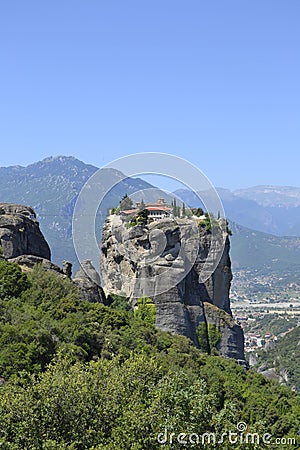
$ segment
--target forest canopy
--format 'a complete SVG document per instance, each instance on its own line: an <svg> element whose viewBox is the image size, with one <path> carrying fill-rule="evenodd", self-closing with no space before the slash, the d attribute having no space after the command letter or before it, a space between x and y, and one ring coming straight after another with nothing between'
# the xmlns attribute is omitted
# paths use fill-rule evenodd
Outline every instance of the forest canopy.
<svg viewBox="0 0 300 450"><path fill-rule="evenodd" d="M265 378L251 370L247 371L233 361L216 356L210 356L196 348L189 339L157 330L149 318L149 302L143 299L140 312L135 314L124 298L113 298L110 306L80 300L77 290L72 281L37 267L24 275L16 264L0 261L0 375L2 382L0 389L0 447L4 449L57 449L61 450L102 449L138 450L164 448L186 448L185 444L165 442L161 447L157 439L159 433L208 433L220 434L225 430L236 431L238 422L246 422L249 432L268 433L277 438L286 437L298 438L300 410L299 396L287 388ZM252 444L236 444L235 448L259 448ZM213 448L233 448L223 442ZM259 449L271 447L261 443Z"/></svg>

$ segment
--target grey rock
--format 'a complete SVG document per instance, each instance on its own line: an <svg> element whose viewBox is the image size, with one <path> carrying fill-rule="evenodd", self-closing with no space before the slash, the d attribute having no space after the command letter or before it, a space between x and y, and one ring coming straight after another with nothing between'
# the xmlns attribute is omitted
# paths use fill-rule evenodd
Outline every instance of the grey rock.
<svg viewBox="0 0 300 450"><path fill-rule="evenodd" d="M35 265L40 264L44 270L46 270L53 271L60 275L64 276L64 274L63 269L62 269L57 265L51 262L50 260L36 256L32 255L23 255L13 258L9 258L8 261L11 262L18 264L21 267L22 271L26 272L33 269Z"/></svg>
<svg viewBox="0 0 300 450"><path fill-rule="evenodd" d="M39 227L39 222L37 221L35 212L31 207L20 205L4 203L0 203L0 245L3 250L3 255L6 259L13 258L22 255L33 255L50 260L51 256L50 249Z"/></svg>
<svg viewBox="0 0 300 450"><path fill-rule="evenodd" d="M71 278L72 274L72 263L68 261L64 260L62 261L63 267L63 273L69 278Z"/></svg>
<svg viewBox="0 0 300 450"><path fill-rule="evenodd" d="M241 361L245 361L245 366L247 366L245 359L244 350L244 336L242 328L236 323L230 314L216 306L206 302L204 304L204 309L207 322L216 326L220 331L222 335L221 340L217 347L220 355L232 358Z"/></svg>
<svg viewBox="0 0 300 450"><path fill-rule="evenodd" d="M223 334L218 350L221 355L233 358L241 364L246 365L244 353L244 338L242 328L234 322L230 308L229 292L232 278L231 263L229 255L230 243L227 235L224 250L221 241L212 242L211 235L204 230L196 234L190 219L169 219L150 223L148 227L135 227L128 230L119 216L109 216L104 225L102 233L100 271L106 295L115 294L126 296L135 306L136 298L146 295L152 298L156 305L156 326L163 330L189 337L197 346L197 328L200 323L214 323ZM218 252L222 254L218 266L214 268L214 259ZM204 277L210 271L208 279Z"/></svg>
<svg viewBox="0 0 300 450"><path fill-rule="evenodd" d="M86 300L90 302L98 302L106 304L106 297L102 288L100 285L100 277L90 260L82 261L80 268L74 276L73 281L79 289L81 296L81 300Z"/></svg>

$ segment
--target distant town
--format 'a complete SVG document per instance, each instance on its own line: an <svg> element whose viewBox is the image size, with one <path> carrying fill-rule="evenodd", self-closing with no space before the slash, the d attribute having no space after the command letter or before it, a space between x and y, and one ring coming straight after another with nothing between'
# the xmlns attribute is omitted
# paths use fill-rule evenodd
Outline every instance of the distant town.
<svg viewBox="0 0 300 450"><path fill-rule="evenodd" d="M263 273L254 269L250 270L234 269L234 274L231 292L231 307L234 317L244 329L245 341L245 352L251 352L265 346L274 344L278 339L296 326L300 325L300 284L295 282L296 276L292 269L283 274L273 273ZM273 326L274 322L278 325Z"/></svg>

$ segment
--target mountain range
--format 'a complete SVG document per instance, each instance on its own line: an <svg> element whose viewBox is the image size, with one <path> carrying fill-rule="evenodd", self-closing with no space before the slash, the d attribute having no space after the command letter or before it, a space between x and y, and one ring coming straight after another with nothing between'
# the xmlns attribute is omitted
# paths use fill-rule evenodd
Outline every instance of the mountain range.
<svg viewBox="0 0 300 450"><path fill-rule="evenodd" d="M232 240L232 258L234 267L243 267L273 264L293 264L300 260L300 192L300 188L292 187L259 186L247 189L242 189L232 192L227 189L218 189L227 216L230 220L230 226L233 232ZM0 202L24 203L33 207L37 213L41 228L51 248L53 261L60 264L63 259L70 260L77 269L78 263L72 243L72 216L75 203L84 184L98 169L73 157L61 156L50 157L26 167L14 166L0 168ZM125 193L131 195L135 192L153 187L148 183L140 178L127 178L120 181L123 175L115 169L106 169L108 175L116 184L104 199L96 224L99 240L101 227L109 207L116 206ZM192 192L181 190L175 192L189 207L199 206L199 199Z"/></svg>
<svg viewBox="0 0 300 450"><path fill-rule="evenodd" d="M52 260L59 265L65 259L71 261L77 270L79 265L72 241L72 219L74 207L79 193L86 182L99 168L86 164L73 157L59 156L57 157L50 157L26 167L15 166L0 168L0 197L2 202L7 202L31 205L37 214L41 229L50 246L52 254ZM102 206L103 210L99 212L97 220L98 228L101 229L101 217L106 215L108 208L117 205L125 192L129 195L137 190L149 188L149 184L143 180L127 178L115 185L104 200ZM119 171L112 169L106 169L108 175L116 184L123 176ZM98 237L100 238L100 231Z"/></svg>
<svg viewBox="0 0 300 450"><path fill-rule="evenodd" d="M243 226L262 232L279 236L300 236L300 188L296 187L274 186L256 186L249 188L232 191L222 188L217 188L217 191L222 201L226 216L231 220ZM181 189L174 192L189 206L194 207L203 206L198 198L192 191ZM199 195L201 198L201 191Z"/></svg>

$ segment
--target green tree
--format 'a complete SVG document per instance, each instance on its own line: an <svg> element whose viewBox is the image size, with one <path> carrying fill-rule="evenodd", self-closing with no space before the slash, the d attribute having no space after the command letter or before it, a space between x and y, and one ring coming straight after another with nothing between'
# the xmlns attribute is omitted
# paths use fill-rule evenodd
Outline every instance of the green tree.
<svg viewBox="0 0 300 450"><path fill-rule="evenodd" d="M171 205L172 207L172 213L174 217L179 217L180 213L180 208L181 207L177 206L177 203L176 198L174 198Z"/></svg>
<svg viewBox="0 0 300 450"><path fill-rule="evenodd" d="M222 333L221 332L215 324L213 324L209 323L207 328L208 332L208 338L210 350L210 353L218 354L217 347L220 342L222 337Z"/></svg>
<svg viewBox="0 0 300 450"><path fill-rule="evenodd" d="M20 266L16 264L8 262L4 260L0 260L0 299L4 299L6 297L18 297L22 292L30 287L30 283L25 273L22 273Z"/></svg>
<svg viewBox="0 0 300 450"><path fill-rule="evenodd" d="M144 200L142 199L140 203L139 210L142 211L144 210L146 205L145 204Z"/></svg>
<svg viewBox="0 0 300 450"><path fill-rule="evenodd" d="M203 209L199 207L200 208L193 208L192 211L195 216L199 217L203 215L204 215L204 213Z"/></svg>
<svg viewBox="0 0 300 450"><path fill-rule="evenodd" d="M119 204L118 210L129 210L133 208L133 202L131 198L126 193L121 200Z"/></svg>
<svg viewBox="0 0 300 450"><path fill-rule="evenodd" d="M199 349L203 352L210 354L210 348L208 335L208 331L206 322L203 322L198 325L196 333Z"/></svg>
<svg viewBox="0 0 300 450"><path fill-rule="evenodd" d="M137 299L137 306L134 312L135 317L140 319L146 323L152 325L156 324L155 323L156 317L156 308L155 304L151 298L147 297L141 297Z"/></svg>

